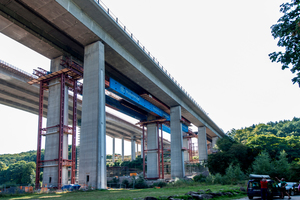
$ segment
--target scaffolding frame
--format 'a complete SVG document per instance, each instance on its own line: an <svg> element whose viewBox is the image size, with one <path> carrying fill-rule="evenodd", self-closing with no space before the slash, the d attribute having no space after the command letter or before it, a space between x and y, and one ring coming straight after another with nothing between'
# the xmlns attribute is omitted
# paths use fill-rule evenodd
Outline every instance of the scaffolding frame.
<svg viewBox="0 0 300 200"><path fill-rule="evenodd" d="M61 66L67 67L54 73L50 73L40 68L38 70L34 70L36 74L39 78L31 80L29 84L39 83L40 87L39 102L38 132L37 148L36 173L35 187L37 190L40 186L39 184L40 176L40 169L44 167L44 162L51 162L56 161L58 168L58 178L57 187L61 189L62 183L62 170L64 166L71 167L71 184L75 184L76 160L76 136L77 114L77 103L78 85L77 81L83 77L83 68L78 64L69 58L65 58L65 60L61 60ZM43 119L43 110L44 90L49 89L49 82L54 79L60 79L61 84L60 91L60 109L59 124L55 126L43 128L42 117ZM47 135L46 131L51 128L58 128L59 140L58 158L53 160L41 160L41 149L42 137ZM64 125L64 118L65 90L65 86L68 85L69 89L73 91L73 110L72 127ZM63 138L64 134L68 134L72 135L72 142L71 159L63 159Z"/></svg>
<svg viewBox="0 0 300 200"><path fill-rule="evenodd" d="M160 120L153 120L155 121L142 122L143 134L143 138L142 142L143 146L143 175L145 179L164 179L164 158L163 139L163 133L162 124L165 123ZM146 177L145 170L146 165L145 158L145 152L149 152L147 151L157 151L158 157L158 177L148 178ZM145 149L145 125L149 124L153 124L154 123L156 124L157 132L157 148L153 149ZM161 134L159 134L159 125L161 129Z"/></svg>

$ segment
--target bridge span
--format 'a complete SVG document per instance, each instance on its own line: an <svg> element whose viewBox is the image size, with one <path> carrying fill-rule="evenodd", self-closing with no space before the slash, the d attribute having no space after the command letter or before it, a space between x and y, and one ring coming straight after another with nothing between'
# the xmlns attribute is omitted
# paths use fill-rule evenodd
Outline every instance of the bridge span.
<svg viewBox="0 0 300 200"><path fill-rule="evenodd" d="M105 83L106 77L121 85L120 89L128 91L134 98L129 98L128 94L123 94L115 88L110 89L118 95L128 96L126 100L143 111L146 118L147 133L148 149L158 149L157 125L149 122L164 119L170 125L171 139L171 177L184 177L183 154L182 149L184 125L194 124L198 129L199 161L207 160L207 136L213 141L217 138L221 138L225 136L224 132L210 119L206 113L198 104L167 72L161 65L127 29L99 1L89 0L0 0L0 32L43 55L52 60L51 65L51 72L62 70L60 63L62 57L67 56L74 58L84 67L83 86L81 145L80 152L81 158L79 162L79 183L84 183L88 180L90 185L97 188L106 188L105 136L107 125L105 118ZM50 86L48 99L51 106L47 113L48 124L58 124L56 116L59 111L58 92L59 84L57 80ZM160 168L157 150L147 153L147 161L152 164L147 171L147 178L160 177ZM54 180L59 185L65 183L66 169L62 170L63 176L57 171L57 167L49 167L44 170L44 182L48 183ZM157 106L167 114L160 115L141 104L140 97ZM55 138L48 137L46 147L51 149L51 144L55 143ZM57 159L57 153L49 153L48 159Z"/></svg>

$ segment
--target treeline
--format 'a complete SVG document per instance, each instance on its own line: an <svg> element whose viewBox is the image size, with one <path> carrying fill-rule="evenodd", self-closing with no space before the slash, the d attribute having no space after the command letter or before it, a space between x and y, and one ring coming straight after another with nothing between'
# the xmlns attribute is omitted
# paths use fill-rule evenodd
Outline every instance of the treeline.
<svg viewBox="0 0 300 200"><path fill-rule="evenodd" d="M8 166L12 164L17 163L19 161L31 162L35 162L36 164L36 151L32 151L34 150L30 151L24 152L17 154L6 154L0 155L0 162L2 162L6 165ZM42 150L42 159L44 156L44 150Z"/></svg>
<svg viewBox="0 0 300 200"><path fill-rule="evenodd" d="M36 166L35 162L27 162L22 160L8 166L6 166L6 164L1 161L0 162L0 185L11 186L19 185L24 186L29 186L27 185L33 186L34 184L35 176L35 172Z"/></svg>
<svg viewBox="0 0 300 200"><path fill-rule="evenodd" d="M269 122L266 124L260 123L262 124L255 125L237 130L233 129L227 134L235 139L234 140L240 143L245 144L254 137L258 136L259 135L270 135L278 137L299 136L300 136L300 118L298 118L294 117L293 120L287 120L276 122Z"/></svg>
<svg viewBox="0 0 300 200"><path fill-rule="evenodd" d="M209 155L207 164L211 173L216 174L225 174L226 169L231 165L238 165L243 172L247 174L251 173L268 174L272 176L285 177L290 180L297 180L300 175L300 118L295 118L291 121L287 120L278 122L270 122L266 124L260 124L237 130L233 129L228 135L232 137L234 140L230 139L229 137L221 139L217 142L218 153Z"/></svg>
<svg viewBox="0 0 300 200"><path fill-rule="evenodd" d="M8 186L21 185L25 186L30 185L34 185L35 180L36 158L36 151L29 151L16 154L6 154L0 155L0 186ZM117 159L115 163L108 162L107 166L127 166L130 168L137 168L139 169L143 167L142 163L142 159L138 158L134 161L130 162L131 161L127 161L121 162L121 157L119 154L119 159ZM69 145L68 150L68 156L71 160L71 145ZM43 148L41 151L41 160L44 160L44 155L45 151ZM108 161L112 159L112 155L106 155ZM41 170L41 182L43 175L43 167ZM76 149L76 155L78 150L78 146ZM76 160L76 169L77 167L77 158Z"/></svg>

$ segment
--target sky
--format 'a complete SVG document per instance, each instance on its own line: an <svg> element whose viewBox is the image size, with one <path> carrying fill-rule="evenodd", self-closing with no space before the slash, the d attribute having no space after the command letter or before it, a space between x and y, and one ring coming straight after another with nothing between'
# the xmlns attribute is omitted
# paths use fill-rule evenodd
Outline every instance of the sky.
<svg viewBox="0 0 300 200"><path fill-rule="evenodd" d="M200 0L174 1L166 0L162 1L156 0L103 0L103 2L110 10L151 53L201 106L215 123L226 132L234 128L238 129L261 123L266 123L270 121L290 120L294 117L300 117L300 89L298 85L293 85L291 79L295 76L288 70L281 70L281 65L270 61L268 56L271 52L280 50L277 46L277 41L272 37L270 27L275 24L281 15L279 6L286 1L280 0L254 0L250 1L232 0L226 1L222 0L208 1ZM0 154L9 153L15 153L36 149L37 131L37 116L15 109L0 105ZM39 67L50 69L50 61L44 57L0 34L0 59L26 71L32 74L32 69ZM107 147L107 153L111 153L111 147ZM116 140L116 146L120 146L120 141ZM122 153L117 148L116 153ZM108 138L108 143L112 140Z"/></svg>

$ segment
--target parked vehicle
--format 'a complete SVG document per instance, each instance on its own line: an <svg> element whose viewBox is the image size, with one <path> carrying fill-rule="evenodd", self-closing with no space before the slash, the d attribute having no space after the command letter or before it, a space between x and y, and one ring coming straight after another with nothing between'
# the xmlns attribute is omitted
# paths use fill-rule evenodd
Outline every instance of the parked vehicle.
<svg viewBox="0 0 300 200"><path fill-rule="evenodd" d="M81 186L77 184L68 184L70 185L65 185L60 189L64 190L68 190L71 191L78 190Z"/></svg>
<svg viewBox="0 0 300 200"><path fill-rule="evenodd" d="M269 175L262 175L250 174L249 177L249 179L247 187L247 195L249 199L253 199L253 197L260 197L261 195L261 187L260 182L262 178L266 178L266 179L268 183L268 189L267 191L268 199L273 199L274 196L280 196L281 195L280 188L275 182L275 181L271 179Z"/></svg>
<svg viewBox="0 0 300 200"><path fill-rule="evenodd" d="M286 190L291 196L296 195L294 194L299 194L300 192L298 191L298 187L299 183L293 182L285 182L287 183ZM280 183L278 184L279 188L281 186Z"/></svg>

